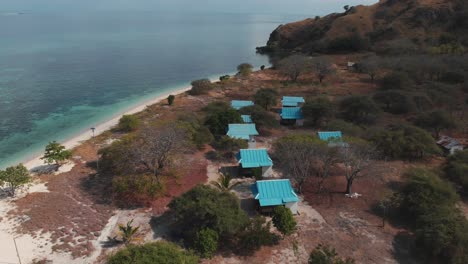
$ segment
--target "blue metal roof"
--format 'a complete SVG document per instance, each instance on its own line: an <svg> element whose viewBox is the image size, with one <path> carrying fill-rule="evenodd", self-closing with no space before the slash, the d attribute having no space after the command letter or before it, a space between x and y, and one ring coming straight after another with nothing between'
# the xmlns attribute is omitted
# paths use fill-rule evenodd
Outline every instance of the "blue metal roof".
<svg viewBox="0 0 468 264"><path fill-rule="evenodd" d="M253 122L250 115L241 115L241 119L242 118L244 123L253 123Z"/></svg>
<svg viewBox="0 0 468 264"><path fill-rule="evenodd" d="M340 131L324 131L322 132L318 132L319 139L324 140L322 141L336 140L340 140L342 137L342 132Z"/></svg>
<svg viewBox="0 0 468 264"><path fill-rule="evenodd" d="M266 149L241 149L238 155L238 159L240 164L242 168L249 168L268 167L273 165L273 163L271 159L268 154Z"/></svg>
<svg viewBox="0 0 468 264"><path fill-rule="evenodd" d="M267 180L257 181L255 184L251 185L251 190L256 200L259 200L260 206L271 206L282 205L286 203L293 202L298 202L299 200L297 195L292 188L291 184L289 179L282 179L280 180Z"/></svg>
<svg viewBox="0 0 468 264"><path fill-rule="evenodd" d="M231 137L231 138L235 138L249 140L251 135L252 136L259 135L258 131L256 129L255 124L229 124L228 126L228 130L227 135Z"/></svg>
<svg viewBox="0 0 468 264"><path fill-rule="evenodd" d="M297 107L299 103L305 103L305 101L303 97L284 96L283 96L282 103L283 106L293 107Z"/></svg>
<svg viewBox="0 0 468 264"><path fill-rule="evenodd" d="M283 107L280 115L282 119L304 119L301 108L299 107Z"/></svg>
<svg viewBox="0 0 468 264"><path fill-rule="evenodd" d="M231 103L231 107L237 110L238 110L244 107L249 106L253 106L255 102L251 101L236 100L232 100Z"/></svg>

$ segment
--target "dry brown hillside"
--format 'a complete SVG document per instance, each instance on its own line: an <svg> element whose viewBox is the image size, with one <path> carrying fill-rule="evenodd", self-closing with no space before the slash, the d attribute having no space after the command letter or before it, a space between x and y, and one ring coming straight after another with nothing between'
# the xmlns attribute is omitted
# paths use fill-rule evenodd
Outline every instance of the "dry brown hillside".
<svg viewBox="0 0 468 264"><path fill-rule="evenodd" d="M378 3L370 6L362 5L351 7L344 13L334 13L321 18L311 18L301 21L279 26L271 35L266 47L260 48L261 51L293 50L307 53L329 51L351 51L378 47L393 40L408 40L417 45L431 46L438 45L442 35L446 40L459 42L466 46L468 45L468 1L464 0L382 0Z"/></svg>

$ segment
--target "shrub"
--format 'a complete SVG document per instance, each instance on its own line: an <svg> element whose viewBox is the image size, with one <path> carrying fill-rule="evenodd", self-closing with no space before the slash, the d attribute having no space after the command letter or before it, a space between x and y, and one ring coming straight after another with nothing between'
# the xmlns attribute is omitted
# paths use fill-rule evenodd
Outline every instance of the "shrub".
<svg viewBox="0 0 468 264"><path fill-rule="evenodd" d="M240 139L232 138L226 135L220 137L216 140L213 142L213 146L216 150L228 152L235 152L241 150L239 149L244 149L248 147L248 144L246 140Z"/></svg>
<svg viewBox="0 0 468 264"><path fill-rule="evenodd" d="M168 105L171 105L169 106L173 105L175 98L175 96L173 95L169 95L167 99L168 103Z"/></svg>
<svg viewBox="0 0 468 264"><path fill-rule="evenodd" d="M191 82L192 87L190 91L189 92L190 95L200 95L205 94L210 90L213 88L211 81L208 79L199 79L201 80L196 80Z"/></svg>
<svg viewBox="0 0 468 264"><path fill-rule="evenodd" d="M137 204L142 204L159 196L163 194L165 190L165 185L161 182L157 180L155 176L151 175L134 175L130 176L126 175L127 176L117 176L113 178L112 183L112 189L114 194L114 198L120 202L124 203Z"/></svg>
<svg viewBox="0 0 468 264"><path fill-rule="evenodd" d="M260 106L267 110L272 106L276 105L277 101L277 98L278 94L276 90L269 88L263 88L259 90L258 90L254 96L254 100L255 104Z"/></svg>
<svg viewBox="0 0 468 264"><path fill-rule="evenodd" d="M239 74L243 76L247 76L250 75L253 69L253 66L251 64L247 63L243 63L239 65L238 64L237 69Z"/></svg>
<svg viewBox="0 0 468 264"><path fill-rule="evenodd" d="M351 52L366 50L369 48L369 40L365 38L363 38L360 34L356 33L349 36L340 37L333 39L328 42L328 50L331 52L346 52L353 51Z"/></svg>
<svg viewBox="0 0 468 264"><path fill-rule="evenodd" d="M272 220L274 225L282 234L287 235L288 235L295 231L297 223L296 222L293 215L289 209L285 207L281 206L277 206L274 210Z"/></svg>
<svg viewBox="0 0 468 264"><path fill-rule="evenodd" d="M269 246L277 244L279 240L278 236L270 232L271 224L270 222L267 223L265 218L261 216L256 216L258 217L253 218L247 226L238 236L238 248L239 254L251 255L252 254L263 246Z"/></svg>
<svg viewBox="0 0 468 264"><path fill-rule="evenodd" d="M391 90L381 91L374 94L373 99L375 102L379 104L384 111L394 114L403 114L409 112L411 107L410 102L406 96L399 91Z"/></svg>
<svg viewBox="0 0 468 264"><path fill-rule="evenodd" d="M390 74L389 74L382 78L381 83L381 89L386 90L407 90L409 85L411 85L411 82L407 74L400 72L394 72Z"/></svg>
<svg viewBox="0 0 468 264"><path fill-rule="evenodd" d="M137 130L139 126L140 122L138 118L136 116L132 115L123 115L119 120L119 122L117 128L119 131L124 132L131 132Z"/></svg>
<svg viewBox="0 0 468 264"><path fill-rule="evenodd" d="M351 96L341 101L340 106L341 112L344 118L348 121L359 124L365 123L367 124L374 123L379 113L379 110L375 103L366 96Z"/></svg>
<svg viewBox="0 0 468 264"><path fill-rule="evenodd" d="M240 207L238 198L234 195L228 192L221 192L215 189L205 185L198 185L189 191L171 201L169 207L171 212L174 217L172 222L171 229L176 235L180 235L188 241L194 241L195 235L199 230L206 229L210 229L214 231L218 234L220 243L223 243L232 238L237 234L244 229L248 222L248 216Z"/></svg>
<svg viewBox="0 0 468 264"><path fill-rule="evenodd" d="M310 121L313 126L318 127L325 123L326 124L329 120L333 118L335 113L335 106L329 99L325 98L318 98L313 100L306 102L302 108L302 111L306 119L306 120Z"/></svg>
<svg viewBox="0 0 468 264"><path fill-rule="evenodd" d="M218 235L215 231L208 228L200 230L196 234L193 243L193 248L199 253L201 257L206 258L211 258L217 250L218 246L218 239L219 239Z"/></svg>
<svg viewBox="0 0 468 264"><path fill-rule="evenodd" d="M200 261L197 256L189 252L185 251L173 243L165 242L154 242L136 246L131 245L118 251L107 259L107 264L132 264L136 263L143 264L163 263L170 264L178 264L182 263L189 264L196 264Z"/></svg>
<svg viewBox="0 0 468 264"><path fill-rule="evenodd" d="M279 127L279 122L276 118L276 116L272 113L267 111L261 107L257 105L253 105L253 106L244 107L239 110L239 113L245 115L250 115L253 122L254 124L255 122L256 127L260 129L265 128L274 128Z"/></svg>
<svg viewBox="0 0 468 264"><path fill-rule="evenodd" d="M446 165L444 169L448 177L453 181L459 184L463 187L464 191L468 190L468 149L463 151L459 151L449 157Z"/></svg>
<svg viewBox="0 0 468 264"><path fill-rule="evenodd" d="M364 131L361 127L349 122L340 119L336 119L331 121L327 124L326 129L330 131L340 131L345 135L355 137L360 137L364 135Z"/></svg>
<svg viewBox="0 0 468 264"><path fill-rule="evenodd" d="M230 79L230 76L228 75L222 75L224 76L220 76L219 79L221 82L226 81Z"/></svg>
<svg viewBox="0 0 468 264"><path fill-rule="evenodd" d="M433 132L435 137L438 138L441 131L447 129L451 129L456 127L456 124L452 117L445 111L438 110L432 112L419 115L415 120L414 124L427 130Z"/></svg>
<svg viewBox="0 0 468 264"><path fill-rule="evenodd" d="M334 248L330 248L329 246L325 246L321 244L319 244L311 253L309 257L308 263L311 264L354 264L355 262L353 259L349 258L343 259L338 256L338 254Z"/></svg>
<svg viewBox="0 0 468 264"><path fill-rule="evenodd" d="M9 167L4 170L0 170L0 188L6 185L4 189L10 196L15 196L17 190L26 184L32 181L32 179L28 170L22 163L18 165Z"/></svg>
<svg viewBox="0 0 468 264"><path fill-rule="evenodd" d="M263 71L265 69L265 65L261 65L260 69Z"/></svg>
<svg viewBox="0 0 468 264"><path fill-rule="evenodd" d="M226 132L229 124L243 123L240 113L234 109L230 108L225 109L221 108L215 109L215 107L212 107L214 111L209 114L206 119L205 124L214 135L224 135Z"/></svg>

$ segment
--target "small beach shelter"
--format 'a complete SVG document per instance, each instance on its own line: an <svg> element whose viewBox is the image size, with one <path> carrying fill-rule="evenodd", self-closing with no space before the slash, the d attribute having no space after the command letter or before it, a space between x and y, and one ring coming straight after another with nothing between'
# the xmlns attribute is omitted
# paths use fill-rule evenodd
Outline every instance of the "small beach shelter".
<svg viewBox="0 0 468 264"><path fill-rule="evenodd" d="M253 106L254 104L254 102L252 101L236 100L232 100L231 103L231 107L237 110L241 109L241 108L249 106Z"/></svg>
<svg viewBox="0 0 468 264"><path fill-rule="evenodd" d="M248 170L259 168L261 168L263 178L264 177L272 177L272 169L273 163L266 149L241 149L237 156L238 161L241 169Z"/></svg>
<svg viewBox="0 0 468 264"><path fill-rule="evenodd" d="M294 191L292 187L289 179L279 179L277 180L262 180L255 183L251 185L251 190L255 200L258 200L259 206L261 211L264 212L272 211L273 208L277 206L284 206L290 209L293 214L298 214L298 203L299 199L297 194Z"/></svg>
<svg viewBox="0 0 468 264"><path fill-rule="evenodd" d="M282 102L282 106L285 107L297 107L302 105L305 101L303 97L285 96L283 96Z"/></svg>
<svg viewBox="0 0 468 264"><path fill-rule="evenodd" d="M283 107L280 114L282 123L288 124L293 123L299 126L302 126L304 121L304 117L302 113L302 111L300 107Z"/></svg>
<svg viewBox="0 0 468 264"><path fill-rule="evenodd" d="M253 123L253 122L250 115L241 115L241 117L244 123Z"/></svg>
<svg viewBox="0 0 468 264"><path fill-rule="evenodd" d="M259 135L258 131L256 129L255 124L229 124L228 126L228 130L227 135L232 138L248 140L250 142L255 142L254 137L255 136Z"/></svg>

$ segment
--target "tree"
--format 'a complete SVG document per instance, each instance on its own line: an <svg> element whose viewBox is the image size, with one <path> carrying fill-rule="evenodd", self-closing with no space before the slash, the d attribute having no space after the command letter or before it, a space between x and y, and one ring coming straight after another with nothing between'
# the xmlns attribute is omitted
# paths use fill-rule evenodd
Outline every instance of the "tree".
<svg viewBox="0 0 468 264"><path fill-rule="evenodd" d="M364 135L364 129L359 126L353 123L347 122L343 120L339 119L335 119L331 121L326 125L326 129L329 131L341 131L343 134L354 137L360 137Z"/></svg>
<svg viewBox="0 0 468 264"><path fill-rule="evenodd" d="M408 75L402 72L393 72L389 74L382 78L381 83L381 89L386 90L407 90L409 85L412 83L409 79Z"/></svg>
<svg viewBox="0 0 468 264"><path fill-rule="evenodd" d="M119 224L118 226L119 230L119 233L122 239L122 242L127 246L135 240L135 236L139 230L140 226L134 227L132 226L134 220L132 219L126 223L126 225Z"/></svg>
<svg viewBox="0 0 468 264"><path fill-rule="evenodd" d="M449 157L447 163L444 168L444 170L449 178L453 181L461 185L464 191L468 190L468 150L464 150L462 151L458 151L454 154Z"/></svg>
<svg viewBox="0 0 468 264"><path fill-rule="evenodd" d="M217 181L212 181L209 183L218 189L218 190L223 191L229 191L233 189L236 186L240 184L240 182L231 183L233 179L229 174L221 174Z"/></svg>
<svg viewBox="0 0 468 264"><path fill-rule="evenodd" d="M369 167L372 163L372 159L376 157L376 152L373 146L367 142L363 140L352 138L346 140L348 146L344 147L340 149L340 159L343 164L344 168L344 173L347 183L346 190L346 194L352 194L352 186L355 180L364 176L363 170Z"/></svg>
<svg viewBox="0 0 468 264"><path fill-rule="evenodd" d="M378 57L374 56L370 57L369 57L359 63L359 67L361 71L367 74L368 74L371 79L372 84L373 83L380 69L380 63Z"/></svg>
<svg viewBox="0 0 468 264"><path fill-rule="evenodd" d="M275 227L284 235L288 235L295 231L296 230L296 226L297 224L294 218L294 217L289 209L283 206L278 206L274 208L272 220Z"/></svg>
<svg viewBox="0 0 468 264"><path fill-rule="evenodd" d="M452 117L445 111L441 110L437 110L432 112L419 115L413 123L418 126L433 132L435 137L439 138L441 130L456 128L456 124Z"/></svg>
<svg viewBox="0 0 468 264"><path fill-rule="evenodd" d="M279 123L274 114L270 112L265 110L265 109L258 105L254 105L252 106L244 107L239 110L239 113L243 115L250 115L253 122L256 125L258 129L267 128L275 128L279 126Z"/></svg>
<svg viewBox="0 0 468 264"><path fill-rule="evenodd" d="M426 158L431 155L440 154L440 150L435 141L429 133L420 128L408 125L389 126L385 129L375 131L371 136L370 139L379 151L386 157L394 159L414 160Z"/></svg>
<svg viewBox="0 0 468 264"><path fill-rule="evenodd" d="M0 169L0 186L6 185L5 191L11 196L14 197L17 190L32 180L28 170L22 163L18 165L9 167L2 171Z"/></svg>
<svg viewBox="0 0 468 264"><path fill-rule="evenodd" d="M240 207L238 198L229 192L221 192L215 189L205 185L197 185L197 186L180 196L172 200L169 205L170 211L173 215L173 219L171 229L176 234L180 235L188 241L192 241L196 233L200 230L208 228L215 231L218 235L221 243L227 239L233 238L237 234L245 228L249 220L247 215Z"/></svg>
<svg viewBox="0 0 468 264"><path fill-rule="evenodd" d="M287 76L288 76L291 81L296 82L301 74L308 70L310 67L310 60L307 56L303 55L296 54L285 58L279 61L276 68L282 73Z"/></svg>
<svg viewBox="0 0 468 264"><path fill-rule="evenodd" d="M184 250L175 244L167 242L159 241L136 246L132 245L120 250L110 256L107 261L107 264L133 264L137 263L142 264L152 264L157 263L174 264L178 264L182 263L187 264L195 264L199 263L199 258L192 253Z"/></svg>
<svg viewBox="0 0 468 264"><path fill-rule="evenodd" d="M326 57L313 57L310 62L312 69L315 73L321 84L325 78L329 75L333 73L334 71L332 64Z"/></svg>
<svg viewBox="0 0 468 264"><path fill-rule="evenodd" d="M323 148L327 147L327 143L316 138L305 135L291 135L278 139L273 145L273 157L275 160L275 165L287 175L292 178L297 185L300 194L305 182L311 177L319 174L321 164L319 158L322 153Z"/></svg>
<svg viewBox="0 0 468 264"><path fill-rule="evenodd" d="M409 112L411 106L407 96L398 91L394 90L389 90L385 91L380 91L374 94L373 99L376 103L380 104L384 111L394 114L403 114Z"/></svg>
<svg viewBox="0 0 468 264"><path fill-rule="evenodd" d="M138 118L136 116L132 115L123 115L119 120L117 127L118 130L124 132L131 132L137 130L139 126L140 122Z"/></svg>
<svg viewBox="0 0 468 264"><path fill-rule="evenodd" d="M355 262L353 259L349 258L343 259L338 256L338 254L335 249L325 245L319 244L311 253L308 262L310 264L354 264Z"/></svg>
<svg viewBox="0 0 468 264"><path fill-rule="evenodd" d="M220 109L209 114L206 119L205 124L214 135L223 135L225 134L229 124L243 123L240 113L234 109L230 108L226 109Z"/></svg>
<svg viewBox="0 0 468 264"><path fill-rule="evenodd" d="M219 137L218 139L213 142L213 147L217 150L227 152L236 152L240 150L248 147L248 144L246 140L236 138L232 138L226 135Z"/></svg>
<svg viewBox="0 0 468 264"><path fill-rule="evenodd" d="M277 101L277 98L278 94L276 90L269 88L263 88L259 90L258 90L254 96L254 100L255 104L260 106L264 108L265 110L269 110L270 107L276 105Z"/></svg>
<svg viewBox="0 0 468 264"><path fill-rule="evenodd" d="M240 74L242 76L249 76L251 73L253 69L253 66L251 64L247 63L243 63L237 66L238 74Z"/></svg>
<svg viewBox="0 0 468 264"><path fill-rule="evenodd" d="M265 217L260 216L256 216L251 220L243 231L239 233L238 238L238 248L239 254L244 255L250 255L261 248L263 246L271 246L277 244L280 238L275 234L270 232L271 226L271 222L266 221Z"/></svg>
<svg viewBox="0 0 468 264"><path fill-rule="evenodd" d="M329 120L333 118L335 113L335 106L328 98L320 97L313 100L307 100L305 104L303 105L302 110L305 118L311 121L311 124L315 127L320 127L324 123L326 124Z"/></svg>
<svg viewBox="0 0 468 264"><path fill-rule="evenodd" d="M65 161L71 158L72 154L71 151L65 149L65 147L55 141L51 141L46 147L44 156L40 158L46 163L49 164L55 163L56 165L56 170L58 170L59 166Z"/></svg>
<svg viewBox="0 0 468 264"><path fill-rule="evenodd" d="M190 95L200 95L205 94L214 87L209 79L200 79L198 80L192 81L191 84L192 87L190 91L189 92Z"/></svg>
<svg viewBox="0 0 468 264"><path fill-rule="evenodd" d="M350 6L348 5L346 5L343 7L346 12L349 10Z"/></svg>
<svg viewBox="0 0 468 264"><path fill-rule="evenodd" d="M378 107L366 96L351 96L341 100L340 107L343 117L348 121L359 124L368 123L373 123L379 113Z"/></svg>
<svg viewBox="0 0 468 264"><path fill-rule="evenodd" d="M193 248L199 253L201 257L206 258L211 258L216 252L218 248L218 242L219 238L217 233L213 230L212 230L208 228L200 230L196 233L193 244Z"/></svg>
<svg viewBox="0 0 468 264"><path fill-rule="evenodd" d="M169 95L167 99L168 103L168 105L171 105L169 106L173 105L175 98L175 96L173 95Z"/></svg>

